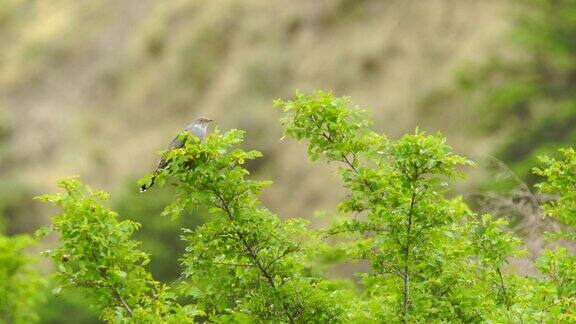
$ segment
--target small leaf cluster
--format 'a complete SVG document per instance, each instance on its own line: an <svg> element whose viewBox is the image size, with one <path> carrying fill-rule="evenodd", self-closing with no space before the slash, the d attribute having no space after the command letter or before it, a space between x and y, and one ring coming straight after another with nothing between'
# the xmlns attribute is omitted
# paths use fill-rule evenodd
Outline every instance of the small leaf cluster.
<svg viewBox="0 0 576 324"><path fill-rule="evenodd" d="M563 239L574 244L576 239L576 152L573 148L559 149L562 157L558 159L547 157L541 157L544 167L534 169L534 173L543 177L546 180L536 185L541 194L555 197L545 202L543 206L546 216L550 217L564 225L563 229L559 232L549 233L548 238L552 240ZM553 318L568 322L576 321L576 255L571 247L561 245L554 249L545 250L540 258L536 262L538 269L543 276L538 281L538 290L536 295L540 300L542 306L539 315L546 319Z"/></svg>
<svg viewBox="0 0 576 324"><path fill-rule="evenodd" d="M535 168L534 173L540 176L545 177L546 181L536 185L540 192L545 194L558 196L558 199L549 201L543 206L547 215L572 228L576 227L576 151L572 148L561 149L562 159L559 160L545 156L541 157L541 161L545 164L546 168ZM572 238L576 241L576 237Z"/></svg>

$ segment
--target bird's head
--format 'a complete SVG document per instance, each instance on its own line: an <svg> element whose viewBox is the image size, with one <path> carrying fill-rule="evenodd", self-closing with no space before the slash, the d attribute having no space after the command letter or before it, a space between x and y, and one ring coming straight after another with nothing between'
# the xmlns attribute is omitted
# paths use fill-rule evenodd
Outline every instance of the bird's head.
<svg viewBox="0 0 576 324"><path fill-rule="evenodd" d="M205 117L202 117L197 119L192 123L185 127L185 129L193 135L197 136L201 141L206 137L207 133L208 124L213 120Z"/></svg>
<svg viewBox="0 0 576 324"><path fill-rule="evenodd" d="M204 126L208 125L208 123L212 122L212 119L204 117L203 117L196 119L194 123L197 124Z"/></svg>

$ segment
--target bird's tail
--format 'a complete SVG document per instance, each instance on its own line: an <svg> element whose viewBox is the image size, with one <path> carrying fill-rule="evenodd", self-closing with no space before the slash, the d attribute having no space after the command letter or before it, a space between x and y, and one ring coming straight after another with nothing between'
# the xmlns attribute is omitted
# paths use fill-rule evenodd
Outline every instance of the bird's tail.
<svg viewBox="0 0 576 324"><path fill-rule="evenodd" d="M143 193L145 192L154 185L156 177L157 176L159 172L158 170L159 169L155 170L151 178L151 180L149 184L146 183L141 186L139 191L141 192L139 193Z"/></svg>

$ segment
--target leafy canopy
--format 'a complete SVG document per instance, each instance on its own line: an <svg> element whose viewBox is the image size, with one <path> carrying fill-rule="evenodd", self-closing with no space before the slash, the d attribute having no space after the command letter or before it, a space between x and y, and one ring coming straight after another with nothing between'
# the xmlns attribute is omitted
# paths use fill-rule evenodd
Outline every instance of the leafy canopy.
<svg viewBox="0 0 576 324"><path fill-rule="evenodd" d="M65 192L39 197L61 209L50 226L39 231L40 236L56 230L60 235L59 246L45 254L53 259L57 267L55 293L73 286L83 291L104 320L110 322L169 323L206 322L224 323L279 322L285 323L426 322L571 322L576 320L576 258L571 250L561 246L543 252L536 262L537 276L519 276L508 262L523 256L522 241L509 232L506 220L474 213L459 197L450 197L451 183L461 176L461 167L474 165L471 161L454 153L440 134L429 136L417 130L398 139L391 139L367 128L372 124L365 110L351 106L348 98L339 98L323 91L310 95L298 94L290 101L276 101L275 106L284 112L285 136L306 142L311 160L338 164L338 172L349 195L337 206L342 218L320 232L309 230L307 221L299 219L284 220L260 204L258 196L272 182L251 179L244 163L261 156L259 152L240 149L244 134L241 130L216 131L203 142L187 133L179 134L183 147L162 153L169 166L154 175L159 186L169 182L175 186L175 196L161 214L175 218L191 216L191 210L209 215L201 226L183 229L181 238L186 246L181 259L182 275L177 285L170 287L155 280L146 268L150 258L131 237L140 225L132 220L123 220L102 204L108 196L84 186L77 178L64 179L59 184ZM574 199L576 155L573 149L566 149L561 160L543 158L544 166L533 171L545 179L538 185L546 214L564 224L564 231L549 234L548 238L574 240ZM322 270L321 262L339 262L363 261L370 267L357 275L361 284L360 294L353 286L328 278ZM0 251L20 274L0 272L11 283L34 274L25 270L28 261L18 255L26 240L19 246L0 238ZM0 288L30 295L32 280L21 285ZM150 182L152 175L147 175L139 183ZM32 313L21 318L34 320Z"/></svg>

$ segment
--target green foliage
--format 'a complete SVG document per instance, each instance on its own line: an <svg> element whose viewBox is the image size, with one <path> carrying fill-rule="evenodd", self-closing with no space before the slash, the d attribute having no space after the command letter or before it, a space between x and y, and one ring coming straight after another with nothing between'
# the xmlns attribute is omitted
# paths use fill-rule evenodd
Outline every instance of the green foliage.
<svg viewBox="0 0 576 324"><path fill-rule="evenodd" d="M44 252L56 262L58 271L55 276L59 284L53 291L56 295L65 287L80 287L86 292L92 304L102 315L102 319L110 321L125 321L131 316L137 321L156 321L183 317L183 310L172 302L167 288L154 280L144 267L150 261L147 254L138 250L138 242L130 240L130 236L140 225L130 220L119 221L116 214L102 206L100 201L108 199L104 192L93 192L88 188L83 186L77 178L69 178L59 182L59 186L66 192L39 197L39 200L53 204L62 210L60 214L52 220L52 226L41 229L37 234L43 236L52 231L59 231L61 243L55 250Z"/></svg>
<svg viewBox="0 0 576 324"><path fill-rule="evenodd" d="M524 256L522 242L509 231L505 220L475 213L458 197L449 197L450 182L461 176L460 167L474 165L468 160L453 153L441 135L430 136L418 131L394 140L367 129L371 122L363 109L349 106L348 98L338 98L328 93L317 92L310 96L299 94L292 100L275 102L286 113L283 122L286 136L308 141L309 158L338 164L338 171L349 194L337 207L346 218L319 232L309 230L306 220L297 219L283 220L260 204L257 196L272 182L249 179L245 163L261 156L259 152L242 150L243 132L235 129L222 134L217 130L203 143L186 132L179 135L186 145L162 154L169 166L155 173L158 187L169 181L176 187L172 200L162 213L176 221L202 213L209 214L204 224L182 229L185 252L180 260L183 268L179 289L174 291L154 280L145 267L150 260L131 237L140 224L130 220L119 221L116 214L102 206L107 194L92 191L74 178L59 182L65 192L39 198L62 208L61 213L39 235L55 230L60 233L60 246L46 254L52 257L58 267L56 292L71 287L83 291L102 318L110 322L193 322L240 323L263 322L283 323L432 322L576 322L576 257L569 248L560 246L543 252L536 262L537 274L533 276L518 276L509 261ZM572 149L562 150L563 159L542 158L546 166L534 170L546 180L537 187L547 199L543 206L547 215L566 225L563 231L547 235L552 239L574 239L574 189L576 185L576 152ZM343 261L367 261L370 270L357 274L362 283L361 293L346 283L326 279L319 263ZM181 306L175 302L177 297L188 304ZM140 180L141 184L152 180L149 175Z"/></svg>
<svg viewBox="0 0 576 324"><path fill-rule="evenodd" d="M166 153L169 167L158 175L159 184L167 175L178 180L178 199L165 209L165 214L178 218L183 211L190 208L206 208L212 217L206 223L194 230L185 229L183 238L188 244L183 261L186 268L184 274L186 281L183 287L186 294L192 297L212 321L265 321L282 322L337 321L342 315L342 310L333 302L339 293L330 289L330 284L321 278L310 275L305 266L305 259L309 248L303 243L306 238L306 221L294 219L282 222L279 217L260 205L256 197L271 182L246 179L248 172L243 166L246 161L259 157L261 153L254 151L244 151L236 147L242 142L243 132L235 129L222 135L217 131L209 136L205 144L199 144L197 139L183 133L187 140L184 147Z"/></svg>
<svg viewBox="0 0 576 324"><path fill-rule="evenodd" d="M184 251L186 244L177 234L181 228L194 228L203 222L205 217L202 213L191 209L183 211L183 215L177 219L170 221L164 217L158 217L166 205L171 202L175 194L171 186L167 186L162 190L153 191L153 199L150 199L150 195L143 195L134 189L134 181L128 181L122 193L111 199L111 203L115 211L124 218L136 221L143 226L133 235L133 239L142 242L142 249L150 254L152 261L148 266L149 271L153 274L154 278L162 282L171 283L180 277L182 269L179 259Z"/></svg>
<svg viewBox="0 0 576 324"><path fill-rule="evenodd" d="M200 213L189 213L172 222L168 221L165 217L158 217L163 209L170 201L174 195L174 191L170 188L154 191L152 200L149 195L143 195L134 190L134 182L132 178L119 193L110 198L109 206L125 219L130 219L143 225L132 235L132 239L142 242L141 249L150 254L151 261L146 267L157 281L170 285L179 279L182 269L179 259L184 251L185 244L176 233L183 227L192 228L201 223L203 218ZM38 310L43 323L65 324L70 323L100 323L95 311L89 309L89 301L85 298L82 290L78 288L65 289L59 295L55 295L50 292L57 285L52 285L47 292L47 302ZM63 317L62 313L70 316Z"/></svg>
<svg viewBox="0 0 576 324"><path fill-rule="evenodd" d="M553 250L545 250L542 255L537 261L537 267L543 276L538 282L537 290L539 301L538 305L542 309L539 315L547 320L560 320L566 322L576 322L576 256L573 249L561 246ZM561 149L562 159L557 160L549 157L540 157L546 167L533 169L535 174L545 177L545 181L536 185L541 194L555 195L556 199L551 199L543 205L546 215L565 225L564 230L556 233L548 233L548 239L557 239L562 238L572 242L576 242L576 219L575 215L576 199L575 191L576 185L576 151L572 148Z"/></svg>
<svg viewBox="0 0 576 324"><path fill-rule="evenodd" d="M43 296L39 292L43 284L38 272L33 266L36 261L23 251L32 245L33 241L28 235L20 235L9 237L0 234L0 323L30 323L39 321L35 309L37 303L43 300Z"/></svg>
<svg viewBox="0 0 576 324"><path fill-rule="evenodd" d="M537 185L541 193L548 194L558 195L558 199L547 202L544 206L545 211L547 215L573 228L576 227L576 151L572 148L559 150L563 156L563 159L559 160L547 157L540 158L545 164L547 168L534 168L535 174L545 177L546 181ZM576 242L576 236L572 239Z"/></svg>
<svg viewBox="0 0 576 324"><path fill-rule="evenodd" d="M481 287L476 287L477 291L483 293L482 307L486 318L498 322L522 321L528 305L523 305L520 299L522 292L523 284L514 273L505 273L504 269L511 257L521 256L523 251L519 249L522 242L506 229L508 223L503 219L495 219L490 215L483 215L479 220L468 223L472 246L472 254L478 262L478 274L477 283Z"/></svg>
<svg viewBox="0 0 576 324"><path fill-rule="evenodd" d="M446 258L459 257L443 248L454 241L453 229L458 227L457 222L469 215L468 210L459 199L451 200L444 197L449 185L445 180L460 175L454 168L459 165L472 165L470 161L452 153L441 136L427 136L417 131L398 140L390 140L366 128L370 123L364 110L357 108L349 109L347 98L335 98L329 93L317 92L312 96L298 94L293 101L284 102L279 101L275 104L289 114L283 120L287 136L308 140L308 151L313 161L320 157L329 162L337 162L342 164L339 170L346 188L350 190L349 198L339 205L339 211L365 215L365 219L356 218L336 225L329 230L328 234L358 233L348 250L350 258L370 260L372 271L363 277L370 298L377 298L380 304L389 304L377 311L378 315L370 314L369 318L381 320L393 317L401 318L405 321L421 321L435 318L449 318L451 311L459 306L450 301L450 291L437 296L438 284L451 291L458 289L457 284L452 287L438 279L443 275L444 263L451 262ZM453 313L454 318L460 315Z"/></svg>
<svg viewBox="0 0 576 324"><path fill-rule="evenodd" d="M372 266L369 273L360 274L366 289L365 298L354 305L356 321L377 321L428 322L432 321L497 322L518 322L536 320L571 319L572 298L552 298L547 294L554 286L556 271L552 276L548 260L554 255L565 255L554 260L563 265L564 283L573 282L572 257L565 249L550 253L539 260L540 270L547 280L539 277L522 278L507 270L510 258L522 256L521 241L506 229L507 222L489 215L477 216L459 199L446 199L449 188L448 180L458 177L457 166L473 164L464 158L453 154L440 135L428 136L419 132L393 141L366 128L370 123L364 110L350 107L347 98L335 98L330 93L317 92L310 96L298 94L294 100L275 103L288 114L283 120L287 136L308 141L308 151L313 161L320 158L328 162L340 163L339 172L349 193L348 199L339 205L340 211L351 214L351 219L334 225L327 231L329 235L348 235L342 244L350 259L368 260ZM564 166L573 170L573 162L564 162ZM541 187L560 186L553 181ZM558 177L566 181L561 170Z"/></svg>

